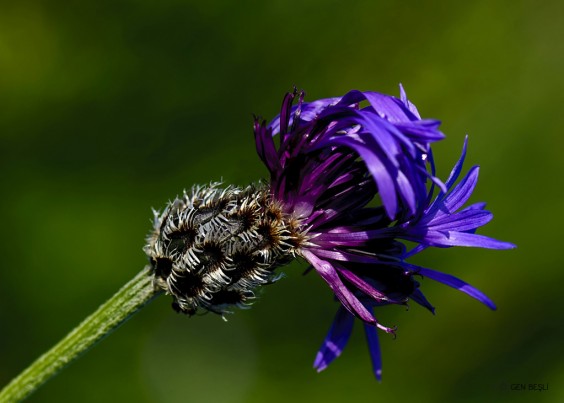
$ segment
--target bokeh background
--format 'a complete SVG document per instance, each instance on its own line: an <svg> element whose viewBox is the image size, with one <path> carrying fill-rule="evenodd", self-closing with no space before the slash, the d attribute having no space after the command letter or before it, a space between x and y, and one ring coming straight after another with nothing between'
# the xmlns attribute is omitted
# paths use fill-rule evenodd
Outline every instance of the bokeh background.
<svg viewBox="0 0 564 403"><path fill-rule="evenodd" d="M468 165L481 164L481 176L473 201L486 200L496 219L480 232L518 244L516 251L493 251L472 249L427 251L415 262L452 273L483 289L499 306L495 313L463 294L425 279L423 288L438 310L435 317L418 306L381 309L379 317L384 324L400 326L397 340L381 334L384 365L383 383L375 382L360 325L342 356L321 375L312 370L313 359L337 308L329 290L314 273L302 277L305 263L288 265L285 279L263 291L260 301L249 311L237 311L226 324L216 315L188 318L172 312L168 296L158 299L31 397L29 402L214 402L471 401L564 402L564 314L561 306L564 277L561 238L564 201L563 180L564 2L556 1L401 2L397 1L179 1L143 2L119 0L41 2L24 0L0 3L0 384L6 383L140 270L147 261L141 249L150 226L151 207L159 208L184 188L211 181L245 185L265 177L266 171L255 154L252 132L252 112L271 118L277 113L284 93L295 85L306 90L309 100L342 94L352 88L397 94L400 81L424 117L440 118L448 138L434 147L441 177L445 177L458 157L465 134L470 134ZM548 392L510 390L512 384L548 383Z"/></svg>

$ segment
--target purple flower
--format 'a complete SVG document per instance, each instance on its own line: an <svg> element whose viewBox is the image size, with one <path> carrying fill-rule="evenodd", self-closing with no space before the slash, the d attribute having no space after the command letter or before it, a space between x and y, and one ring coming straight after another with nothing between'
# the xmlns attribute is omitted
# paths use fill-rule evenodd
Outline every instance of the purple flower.
<svg viewBox="0 0 564 403"><path fill-rule="evenodd" d="M445 184L435 177L431 143L445 137L439 130L440 121L421 118L415 106L411 104L400 85L401 99L379 93L352 91L339 98L324 99L308 103L303 102L304 94L295 92L285 95L280 115L268 124L255 118L255 135L258 154L270 172L270 190L272 198L280 203L282 210L298 222L306 236L297 251L328 284L341 304L331 328L313 364L318 371L325 369L342 351L348 341L355 316L363 321L376 378L381 379L381 363L377 329L394 334L395 328L382 325L373 314L373 307L391 304L406 304L410 299L433 311L435 310L420 290L416 277L425 276L463 291L495 310L493 302L477 289L453 276L408 263L405 259L429 247L473 246L494 249L509 249L514 245L475 234L476 229L492 220L492 214L484 209L485 204L479 203L464 207L477 182L478 167L473 167L457 185L466 150L466 141L462 155ZM403 241L415 242L416 246L408 251ZM278 135L280 143L276 146L273 136Z"/></svg>

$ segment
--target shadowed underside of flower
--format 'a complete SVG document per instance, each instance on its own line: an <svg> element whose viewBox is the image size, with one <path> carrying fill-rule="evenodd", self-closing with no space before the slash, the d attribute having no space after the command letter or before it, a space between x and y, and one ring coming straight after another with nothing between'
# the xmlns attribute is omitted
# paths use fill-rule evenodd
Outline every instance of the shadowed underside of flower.
<svg viewBox="0 0 564 403"><path fill-rule="evenodd" d="M307 232L307 241L296 246L296 253L306 259L330 287L342 305L313 365L321 372L339 355L347 342L356 316L363 321L376 378L381 379L381 361L376 328L392 334L396 329L381 325L372 313L374 307L390 304L406 304L410 299L435 312L419 288L417 277L425 276L466 293L495 310L493 302L479 290L453 276L408 263L405 259L429 247L469 246L496 249L514 248L512 244L475 234L475 230L493 218L483 202L464 207L477 183L478 167L473 167L457 185L466 152L466 140L461 157L445 183L436 178L431 143L445 137L438 129L440 121L422 118L401 87L401 99L378 93L352 91L340 98L330 98L307 103L303 101L304 94L295 91L284 98L280 115L268 124L255 118L255 136L258 153L270 172L270 193L280 203L284 213L297 219ZM408 251L403 241L415 242L416 246ZM279 136L277 146L273 138Z"/></svg>

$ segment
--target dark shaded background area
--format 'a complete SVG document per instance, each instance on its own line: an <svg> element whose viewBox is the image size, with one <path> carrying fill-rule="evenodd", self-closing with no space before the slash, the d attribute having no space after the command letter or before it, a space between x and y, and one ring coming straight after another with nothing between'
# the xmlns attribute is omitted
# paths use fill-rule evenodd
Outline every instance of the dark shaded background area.
<svg viewBox="0 0 564 403"><path fill-rule="evenodd" d="M30 402L198 402L485 401L564 401L564 318L560 295L564 277L559 230L563 227L562 154L564 42L564 3L557 1L518 1L428 2L424 6L391 1L221 2L160 1L155 3L126 1L4 2L0 6L0 291L0 384L7 382L133 276L147 262L141 248L150 225L151 207L160 208L185 187L216 180L243 185L262 179L266 172L255 153L251 126L253 112L271 118L278 110L284 93L295 85L307 91L309 100L342 94L353 88L397 94L400 81L424 117L441 118L447 139L434 148L441 177L445 178L459 154L465 133L470 135L468 165L481 164L481 178L473 200L486 200L497 218L481 232L519 245L514 251L452 250L427 251L415 262L452 273L476 285L494 299L500 309L494 313L462 294L424 279L423 288L438 310L435 317L419 307L382 309L378 316L384 324L400 326L396 341L381 334L384 365L383 384L374 381L360 325L342 357L321 375L310 368L337 306L328 289L314 273L302 277L305 264L296 263L286 268L287 278L264 290L260 301L249 311L237 311L226 324L216 315L188 318L173 313L167 296L159 299L35 394ZM541 393L509 390L512 383L544 383L550 390Z"/></svg>

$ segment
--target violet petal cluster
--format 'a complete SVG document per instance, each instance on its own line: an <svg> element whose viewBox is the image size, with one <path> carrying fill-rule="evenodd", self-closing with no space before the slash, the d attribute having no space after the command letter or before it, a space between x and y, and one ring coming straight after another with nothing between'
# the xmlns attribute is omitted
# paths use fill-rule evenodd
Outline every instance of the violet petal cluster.
<svg viewBox="0 0 564 403"><path fill-rule="evenodd" d="M461 157L444 183L436 177L431 144L445 137L439 130L440 121L422 118L400 85L401 98L373 92L350 91L342 97L323 99L308 103L304 102L304 94L296 91L285 96L279 116L269 123L256 119L254 129L258 154L270 172L270 189L272 197L280 203L285 213L299 220L309 240L300 247L299 252L328 284L341 304L330 330L316 357L314 365L318 371L325 369L341 353L349 338L355 317L363 321L375 376L381 379L381 361L377 329L394 334L395 329L381 324L374 315L373 307L391 304L406 304L410 299L434 312L433 308L419 288L418 277L424 276L462 291L495 310L495 305L485 294L454 276L408 263L407 258L429 247L467 246L494 249L510 249L515 245L474 233L493 218L482 202L464 207L477 183L478 167L474 167L458 182L466 151L466 140ZM415 247L408 251L404 241L415 243Z"/></svg>

